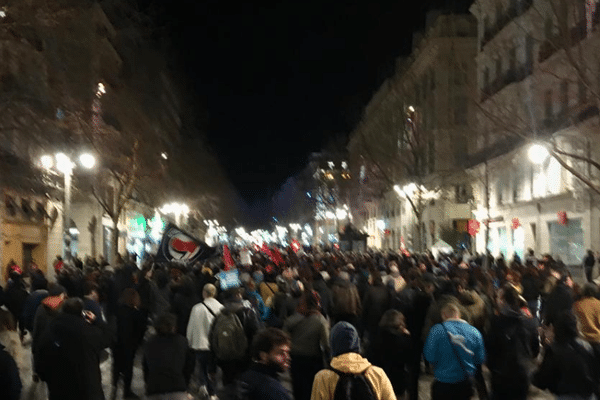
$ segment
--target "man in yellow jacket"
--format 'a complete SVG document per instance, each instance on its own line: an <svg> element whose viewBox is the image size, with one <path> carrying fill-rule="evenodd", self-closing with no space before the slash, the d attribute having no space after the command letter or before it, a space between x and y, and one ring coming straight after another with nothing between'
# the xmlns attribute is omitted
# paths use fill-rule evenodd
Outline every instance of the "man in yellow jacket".
<svg viewBox="0 0 600 400"><path fill-rule="evenodd" d="M364 374L367 381L371 386L373 392L378 400L396 400L392 385L389 379L385 373L381 368L374 366L366 359L360 355L360 341L358 333L354 326L347 322L338 322L331 330L330 337L331 350L333 359L329 365L334 369L343 373L360 374ZM333 400L334 394L340 376L334 371L329 369L325 369L318 372L314 379L311 397L311 400Z"/></svg>

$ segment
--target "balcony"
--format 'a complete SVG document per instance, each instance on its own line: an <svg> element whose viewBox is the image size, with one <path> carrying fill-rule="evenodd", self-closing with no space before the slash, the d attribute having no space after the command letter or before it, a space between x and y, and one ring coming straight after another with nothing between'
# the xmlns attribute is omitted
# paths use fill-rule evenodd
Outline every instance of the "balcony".
<svg viewBox="0 0 600 400"><path fill-rule="evenodd" d="M514 19L522 15L530 9L533 4L533 0L520 0L518 1L513 1L507 10L502 15L498 17L495 24L489 27L485 27L485 29L481 43L481 49L491 40L505 27Z"/></svg>
<svg viewBox="0 0 600 400"><path fill-rule="evenodd" d="M529 64L523 64L520 66L509 70L503 75L499 77L486 87L482 89L481 102L483 102L500 91L505 87L513 83L521 82L527 77L532 74L533 70L533 66L530 62Z"/></svg>
<svg viewBox="0 0 600 400"><path fill-rule="evenodd" d="M568 46L574 46L587 37L587 23L586 19L583 19L570 29L568 35L563 36L560 34L556 35L551 39L546 40L541 43L538 56L539 63L546 61L555 53L559 50ZM593 30L595 31L597 26L600 21L600 2L596 2L596 10L593 15L592 22Z"/></svg>

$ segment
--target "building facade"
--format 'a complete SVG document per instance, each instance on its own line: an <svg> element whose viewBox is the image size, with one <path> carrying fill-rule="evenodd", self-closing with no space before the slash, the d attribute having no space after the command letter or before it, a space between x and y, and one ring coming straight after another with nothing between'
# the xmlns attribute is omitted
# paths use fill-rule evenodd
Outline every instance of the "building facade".
<svg viewBox="0 0 600 400"><path fill-rule="evenodd" d="M481 225L476 238L476 251L483 252L487 249L494 255L509 258L516 254L522 257L527 248L532 248L538 255L546 253L559 257L567 264L580 264L586 249L599 250L600 222L598 187L598 170L593 164L599 149L598 134L598 95L600 70L597 4L583 1L564 2L551 0L513 0L507 1L477 0L470 9L478 21L478 39L477 70L479 118L477 136L469 153L475 198L474 216Z"/></svg>
<svg viewBox="0 0 600 400"><path fill-rule="evenodd" d="M466 222L471 216L469 180L463 175L465 156L468 151L475 121L475 110L469 100L476 89L475 81L468 78L475 73L476 37L476 21L471 15L447 15L434 12L429 14L425 33L415 35L412 54L408 57L399 60L395 74L382 85L365 110L362 120L350 137L349 149L352 166L358 181L358 200L354 205L353 215L358 216L357 226L367 230L370 235L369 244L375 247L395 249L403 247L418 250L429 248L440 240L452 241L454 246L468 245L468 238L465 234Z"/></svg>

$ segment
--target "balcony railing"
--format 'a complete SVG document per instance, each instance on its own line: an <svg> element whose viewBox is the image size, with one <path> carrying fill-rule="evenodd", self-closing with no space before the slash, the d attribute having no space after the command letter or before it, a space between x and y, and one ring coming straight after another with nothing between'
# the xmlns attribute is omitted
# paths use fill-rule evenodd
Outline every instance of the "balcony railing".
<svg viewBox="0 0 600 400"><path fill-rule="evenodd" d="M481 101L483 102L500 91L505 87L513 83L520 82L530 75L531 75L533 71L533 67L532 63L528 63L515 68L510 69L503 75L494 80L494 81L482 90Z"/></svg>
<svg viewBox="0 0 600 400"><path fill-rule="evenodd" d="M572 27L567 35L559 34L541 43L538 56L538 59L540 63L545 61L559 50L569 46L574 46L583 40L587 35L587 21L585 18L579 21L576 25ZM596 2L596 10L592 17L592 24L593 30L597 30L597 26L600 21L600 2Z"/></svg>
<svg viewBox="0 0 600 400"><path fill-rule="evenodd" d="M492 39L507 25L514 19L522 15L529 10L533 4L533 0L518 0L520 1L513 2L509 7L502 15L498 17L495 24L491 26L485 28L481 44L481 47L485 46Z"/></svg>

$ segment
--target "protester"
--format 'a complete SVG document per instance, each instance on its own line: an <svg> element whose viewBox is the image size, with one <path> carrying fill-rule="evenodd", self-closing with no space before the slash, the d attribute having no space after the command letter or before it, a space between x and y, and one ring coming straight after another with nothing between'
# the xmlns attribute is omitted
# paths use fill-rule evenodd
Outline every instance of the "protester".
<svg viewBox="0 0 600 400"><path fill-rule="evenodd" d="M435 378L431 388L431 400L466 400L471 398L473 391L471 380L479 367L485 360L485 352L483 340L480 332L465 321L461 319L461 314L457 305L449 301L441 310L442 322L433 326L427 338L424 349L425 359L432 364Z"/></svg>
<svg viewBox="0 0 600 400"><path fill-rule="evenodd" d="M600 355L600 300L597 298L598 294L598 287L593 283L588 283L583 287L582 296L574 305L573 310L578 321L579 329L584 339L590 343L599 357Z"/></svg>
<svg viewBox="0 0 600 400"><path fill-rule="evenodd" d="M330 365L331 369L324 369L318 372L314 380L311 396L311 400L333 400L338 382L342 379L347 379L342 374L364 377L363 382L371 392L376 400L396 400L392 385L385 372L379 367L373 365L365 358L360 355L360 340L357 329L348 322L342 321L332 326L330 337L330 343L332 359Z"/></svg>
<svg viewBox="0 0 600 400"><path fill-rule="evenodd" d="M269 327L257 333L253 340L251 353L252 361L250 368L241 375L239 379L239 389L241 398L249 400L291 400L289 393L283 386L279 380L278 374L287 371L290 366L290 339L288 335L280 329Z"/></svg>
<svg viewBox="0 0 600 400"><path fill-rule="evenodd" d="M116 341L112 348L113 357L112 380L113 386L111 396L114 400L116 396L119 381L122 376L123 380L123 397L135 399L139 397L131 389L131 385L133 377L133 365L136 352L141 344L146 328L146 321L144 313L139 310L140 302L139 295L135 289L131 288L127 288L122 293L116 315L117 331Z"/></svg>
<svg viewBox="0 0 600 400"><path fill-rule="evenodd" d="M261 326L259 318L251 306L242 300L242 289L238 288L229 289L224 298L224 307L214 320L209 335L210 348L216 359L217 364L223 372L223 385L233 384L238 375L247 368L250 361L249 345L255 334Z"/></svg>
<svg viewBox="0 0 600 400"><path fill-rule="evenodd" d="M207 283L202 290L203 301L195 305L192 309L187 329L187 339L191 348L195 351L200 371L200 393L204 392L209 395L215 395L214 375L216 371L216 365L213 355L210 351L209 335L210 329L216 315L220 313L224 306L215 299L216 292L216 288L213 284Z"/></svg>
<svg viewBox="0 0 600 400"><path fill-rule="evenodd" d="M391 309L385 312L382 317L375 335L371 336L368 352L367 351L369 361L382 368L390 380L397 398L402 399L407 387L408 378L407 367L411 360L413 351L410 333L406 328L405 318L403 314L396 310Z"/></svg>
<svg viewBox="0 0 600 400"><path fill-rule="evenodd" d="M285 321L283 329L291 335L291 372L294 400L306 400L310 399L314 377L324 366L323 361L329 354L329 324L320 311L320 296L314 291L305 291L295 314L291 316Z"/></svg>
<svg viewBox="0 0 600 400"><path fill-rule="evenodd" d="M569 310L557 316L554 320L554 338L550 343L545 345L543 362L533 376L533 384L542 389L546 389L556 395L557 399L594 400L600 381L600 367L598 357L594 355L591 345L578 336L577 322L576 318Z"/></svg>
<svg viewBox="0 0 600 400"><path fill-rule="evenodd" d="M513 286L507 284L499 291L498 314L492 317L489 329L485 339L487 358L487 365L491 373L491 400L526 400L530 384L530 377L534 368L535 359L539 352L539 339L536 320L523 314L521 310L521 300L517 291Z"/></svg>
<svg viewBox="0 0 600 400"><path fill-rule="evenodd" d="M332 310L334 322L344 321L348 322L356 327L360 325L360 317L362 310L361 302L357 287L350 280L350 274L346 271L341 271L332 286L333 304Z"/></svg>
<svg viewBox="0 0 600 400"><path fill-rule="evenodd" d="M163 314L157 317L155 324L156 335L150 338L144 347L143 356L143 366L147 400L189 400L187 389L194 366L194 356L190 349L186 338L176 333L176 316L172 314Z"/></svg>
<svg viewBox="0 0 600 400"><path fill-rule="evenodd" d="M83 301L77 297L65 301L61 311L49 324L39 340L38 349L38 373L42 380L48 383L49 400L104 400L100 367L100 354L102 350L110 345L113 339L113 334L105 323L90 324L97 317L90 313L83 316Z"/></svg>

